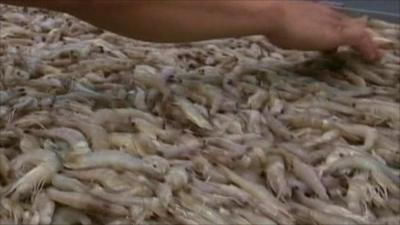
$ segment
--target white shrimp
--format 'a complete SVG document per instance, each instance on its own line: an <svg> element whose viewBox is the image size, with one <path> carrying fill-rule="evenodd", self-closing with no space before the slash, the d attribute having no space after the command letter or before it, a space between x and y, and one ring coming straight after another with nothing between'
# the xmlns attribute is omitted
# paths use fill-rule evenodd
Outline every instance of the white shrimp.
<svg viewBox="0 0 400 225"><path fill-rule="evenodd" d="M168 161L158 156L147 156L142 159L134 157L127 153L122 152L113 150L100 150L92 153L77 155L71 155L67 157L64 163L64 166L71 169L86 169L102 167L108 167L116 169L121 170L141 171L150 174L148 175L159 176L164 175L167 171L169 167Z"/></svg>
<svg viewBox="0 0 400 225"><path fill-rule="evenodd" d="M60 170L62 166L59 159L57 155L53 152L42 150L36 150L33 154L37 154L42 156L40 162L36 162L37 166L35 167L22 177L15 182L9 187L7 189L2 195L5 196L12 194L14 198L18 198L22 195L27 194L33 191L32 196L34 196L39 192L40 192L43 187L46 183L50 182L53 176ZM28 153L32 154L32 152Z"/></svg>
<svg viewBox="0 0 400 225"><path fill-rule="evenodd" d="M77 130L65 127L59 127L55 128L40 130L31 130L32 133L36 135L49 137L52 138L57 138L65 141L69 144L72 149L71 155L72 154L84 154L90 152L91 152L91 150L85 136L80 132Z"/></svg>
<svg viewBox="0 0 400 225"><path fill-rule="evenodd" d="M293 219L291 215L288 211L285 205L283 204L277 199L265 188L257 184L248 181L238 175L226 167L222 166L218 166L228 178L237 185L241 187L255 198L261 201L258 205L264 214L270 217L277 222L285 224L294 224Z"/></svg>
<svg viewBox="0 0 400 225"><path fill-rule="evenodd" d="M47 188L47 194L49 198L56 202L60 204L66 205L76 209L83 210L92 213L97 214L95 213L100 213L108 215L121 216L127 216L129 212L125 207L100 200L84 193L72 192L66 192L58 190L54 188Z"/></svg>
<svg viewBox="0 0 400 225"><path fill-rule="evenodd" d="M91 225L92 223L90 217L80 210L64 206L57 206L55 210L54 215L52 219L52 224L56 224L71 225L79 223L79 224L84 225Z"/></svg>
<svg viewBox="0 0 400 225"><path fill-rule="evenodd" d="M40 192L35 198L33 204L33 208L38 212L39 220L39 224L47 225L51 223L52 221L53 214L55 209L55 203L51 200L50 200L45 192Z"/></svg>

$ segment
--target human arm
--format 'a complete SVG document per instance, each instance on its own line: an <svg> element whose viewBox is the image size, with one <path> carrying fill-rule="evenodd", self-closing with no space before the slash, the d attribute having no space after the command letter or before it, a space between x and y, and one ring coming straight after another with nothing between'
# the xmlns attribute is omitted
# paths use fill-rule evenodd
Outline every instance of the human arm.
<svg viewBox="0 0 400 225"><path fill-rule="evenodd" d="M25 6L41 7L68 13L95 25L113 32L130 37L149 41L164 42L185 42L216 38L235 37L258 34L263 34L273 43L283 48L305 50L331 50L343 45L352 46L362 54L366 59L373 60L379 58L379 53L377 47L372 41L363 24L338 13L326 7L316 3L305 1L277 1L273 0L257 1L185 1L177 0L127 1L88 0L84 1L72 0L2 0L1 2Z"/></svg>

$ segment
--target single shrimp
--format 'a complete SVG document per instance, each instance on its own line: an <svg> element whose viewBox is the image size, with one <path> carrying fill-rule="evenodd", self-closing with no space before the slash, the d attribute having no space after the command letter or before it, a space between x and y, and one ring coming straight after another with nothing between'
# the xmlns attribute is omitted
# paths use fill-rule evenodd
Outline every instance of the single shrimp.
<svg viewBox="0 0 400 225"><path fill-rule="evenodd" d="M10 170L10 164L9 160L6 155L1 152L0 153L0 177L2 180L7 182Z"/></svg>
<svg viewBox="0 0 400 225"><path fill-rule="evenodd" d="M231 152L232 154L237 155L241 155L245 153L247 149L247 146L241 145L223 138L215 137L208 137L210 138L206 138L205 141L207 145L213 145L217 147L225 149Z"/></svg>
<svg viewBox="0 0 400 225"><path fill-rule="evenodd" d="M40 192L35 198L32 206L38 214L39 218L38 224L41 224L46 225L51 224L55 208L55 203L51 200L49 198L45 192Z"/></svg>
<svg viewBox="0 0 400 225"><path fill-rule="evenodd" d="M147 65L135 65L135 70L133 74L133 79L144 88L154 88L156 89L165 95L169 95L169 90L167 85L170 80L172 81L174 77L162 76L162 74L159 74L155 68Z"/></svg>
<svg viewBox="0 0 400 225"><path fill-rule="evenodd" d="M266 182L272 189L276 195L278 199L284 199L288 197L291 197L292 193L292 192L287 181L285 174L285 166L282 157L272 155L267 158L267 165L265 166Z"/></svg>
<svg viewBox="0 0 400 225"><path fill-rule="evenodd" d="M93 223L92 222L89 216L88 216L83 212L79 210L65 206L57 206L55 210L54 215L52 219L52 224L61 224L70 225L77 224L86 225L90 225Z"/></svg>
<svg viewBox="0 0 400 225"><path fill-rule="evenodd" d="M261 126L260 126L262 119L261 113L257 110L243 110L244 114L248 115L247 116L247 128L248 132L253 133L260 134L261 132Z"/></svg>
<svg viewBox="0 0 400 225"><path fill-rule="evenodd" d="M91 146L94 150L99 149L106 149L110 147L110 143L108 142L107 135L107 131L103 127L96 123L92 122L90 117L85 116L73 113L64 114L60 113L56 113L52 115L54 123L59 126L63 126L72 128L80 130L86 137L90 140Z"/></svg>
<svg viewBox="0 0 400 225"><path fill-rule="evenodd" d="M167 183L159 183L156 192L160 205L163 207L167 209L169 206L172 200L173 196L172 190L169 184Z"/></svg>
<svg viewBox="0 0 400 225"><path fill-rule="evenodd" d="M215 224L226 224L225 220L224 219L218 212L211 208L205 205L204 205L197 201L192 197L190 195L180 191L179 195L179 199L183 206L185 207L193 210L206 220L210 221L210 223Z"/></svg>
<svg viewBox="0 0 400 225"><path fill-rule="evenodd" d="M361 150L366 151L367 151L374 147L378 138L378 133L376 129L368 126L355 124L348 124L336 123L336 127L346 136L350 138L359 137L361 137L360 136L364 138L364 143L360 148Z"/></svg>
<svg viewBox="0 0 400 225"><path fill-rule="evenodd" d="M50 113L47 111L35 111L37 112L33 112L25 116L19 118L13 122L12 121L12 125L21 128L26 128L37 125L40 127L42 127L49 126L52 122L50 115L49 117Z"/></svg>
<svg viewBox="0 0 400 225"><path fill-rule="evenodd" d="M83 210L87 212L95 214L99 213L107 215L122 216L126 216L129 214L128 210L124 207L116 204L108 203L99 199L83 193L61 191L54 188L47 188L47 194L49 198L58 203L64 205L80 210Z"/></svg>
<svg viewBox="0 0 400 225"><path fill-rule="evenodd" d="M115 132L113 132L108 134L109 141L110 145L113 149L115 147L118 149L123 150L134 155L138 155L138 152L137 147L135 141L135 135L131 133Z"/></svg>
<svg viewBox="0 0 400 225"><path fill-rule="evenodd" d="M31 129L30 132L35 135L48 137L60 139L65 141L69 144L72 149L71 153L76 154L84 154L90 152L91 152L91 150L85 136L80 132L74 129L69 128L65 127L58 127L56 128L44 129L40 130L36 129Z"/></svg>
<svg viewBox="0 0 400 225"><path fill-rule="evenodd" d="M298 219L299 220L306 223L307 224L315 224L313 223L322 224L349 224L347 225L353 224L355 225L359 223L351 219L344 217L327 213L312 209L309 208L297 203L291 202L289 204L292 209L293 212Z"/></svg>
<svg viewBox="0 0 400 225"><path fill-rule="evenodd" d="M198 111L190 101L184 98L180 97L175 97L175 102L174 100L173 105L177 106L181 110L185 117L186 117L193 123L199 127L207 130L211 130L212 126L208 120Z"/></svg>
<svg viewBox="0 0 400 225"><path fill-rule="evenodd" d="M160 145L158 149L157 149L164 157L169 158L173 158L186 157L199 151L203 148L205 143L201 141L200 141L196 138L189 137L187 138L182 138L182 140L184 140L182 144L172 145Z"/></svg>
<svg viewBox="0 0 400 225"><path fill-rule="evenodd" d="M340 132L337 130L331 130L324 133L319 137L304 143L303 146L307 148L313 148L320 145L329 143L333 141L340 136Z"/></svg>
<svg viewBox="0 0 400 225"><path fill-rule="evenodd" d="M289 153L286 153L282 152L285 159L286 165L288 168L288 170L292 171L293 174L300 179L309 186L309 188L313 190L321 199L325 200L329 200L329 195L328 197L327 191L325 187L322 183L320 178L314 168L308 164L307 164L303 162L295 156Z"/></svg>
<svg viewBox="0 0 400 225"><path fill-rule="evenodd" d="M249 210L243 209L237 208L239 209L234 209L234 213L242 216L249 221L250 224L255 224L262 225L260 224L267 225L277 225L277 223L270 219L264 216L260 215L257 214Z"/></svg>
<svg viewBox="0 0 400 225"><path fill-rule="evenodd" d="M64 161L64 166L70 169L86 169L102 167L110 167L118 170L122 170L139 171L155 176L159 176L164 175L167 171L169 167L169 163L164 159L155 155L151 156L147 156L142 159L134 157L127 153L122 152L113 150L101 150L94 152L85 154L77 155L71 155Z"/></svg>
<svg viewBox="0 0 400 225"><path fill-rule="evenodd" d="M268 113L264 113L264 117L266 121L267 126L270 128L273 133L287 141L291 140L294 138L290 131L281 121L277 119L273 116L267 112Z"/></svg>
<svg viewBox="0 0 400 225"><path fill-rule="evenodd" d="M53 186L54 187L60 190L67 191L82 192L82 193L86 191L88 188L87 186L77 179L69 177L64 175L58 174L54 175L51 182Z"/></svg>
<svg viewBox="0 0 400 225"><path fill-rule="evenodd" d="M262 89L258 89L254 94L249 97L247 101L247 105L250 109L255 110L261 110L268 99L269 95L267 94L269 93Z"/></svg>
<svg viewBox="0 0 400 225"><path fill-rule="evenodd" d="M171 187L173 191L177 191L183 189L188 185L189 181L189 176L185 168L183 167L174 167L170 168L165 176L165 180L167 184Z"/></svg>
<svg viewBox="0 0 400 225"><path fill-rule="evenodd" d="M224 174L220 173L207 159L200 155L196 156L192 159L193 166L192 164L192 166L194 170L198 173L204 178L211 181L215 181L221 183L226 183L229 181L228 180Z"/></svg>
<svg viewBox="0 0 400 225"><path fill-rule="evenodd" d="M2 194L2 196L7 196L11 194L13 198L18 199L20 198L20 195L24 195L29 193L33 191L31 196L35 196L38 192L39 193L45 184L51 181L52 177L60 170L62 166L60 161L57 155L53 152L42 150L37 150L28 154L37 154L43 157L35 163L38 165L31 170L22 177L8 187Z"/></svg>
<svg viewBox="0 0 400 225"><path fill-rule="evenodd" d="M241 204L245 204L250 202L251 200L251 195L245 191L233 185L223 184L218 183L209 181L204 182L194 178L192 183L193 187L203 192L212 194L216 194L224 196L234 199L236 203L237 202Z"/></svg>
<svg viewBox="0 0 400 225"><path fill-rule="evenodd" d="M344 158L339 159L335 161L328 167L323 172L328 174L344 168L359 169L372 172L373 177L380 186L388 190L388 188L396 194L399 194L400 189L396 184L400 183L400 178L389 169L388 170L387 166L376 160L370 157L359 155L354 155L352 156L348 156Z"/></svg>
<svg viewBox="0 0 400 225"><path fill-rule="evenodd" d="M37 138L33 135L28 134L24 134L21 138L19 143L19 147L22 152L26 153L32 150L33 149L38 149L40 148L40 144L38 138Z"/></svg>
<svg viewBox="0 0 400 225"><path fill-rule="evenodd" d="M339 216L342 216L353 220L361 224L367 224L371 222L371 218L366 218L362 216L356 214L352 212L345 208L338 205L328 203L319 199L315 198L306 197L304 194L299 191L295 191L295 197L299 202L307 207L313 208L313 209L321 211L321 212Z"/></svg>
<svg viewBox="0 0 400 225"><path fill-rule="evenodd" d="M368 99L358 99L360 100L355 101L353 105L355 109L356 109L365 114L368 115L376 116L380 118L385 118L389 119L393 121L399 121L400 119L400 104L392 102L388 102L376 100Z"/></svg>
<svg viewBox="0 0 400 225"><path fill-rule="evenodd" d="M293 219L291 215L288 211L285 205L284 205L277 199L265 188L257 184L248 181L238 175L226 167L219 165L219 167L228 178L237 185L241 187L255 198L259 199L261 201L259 206L263 213L270 217L275 221L279 223L288 224L292 224L294 223Z"/></svg>
<svg viewBox="0 0 400 225"><path fill-rule="evenodd" d="M94 122L104 126L110 130L114 130L118 127L126 127L130 122L131 118L137 117L146 120L151 123L161 127L162 125L162 121L161 119L150 114L137 109L131 108L118 108L114 109L101 109L97 110L93 116Z"/></svg>

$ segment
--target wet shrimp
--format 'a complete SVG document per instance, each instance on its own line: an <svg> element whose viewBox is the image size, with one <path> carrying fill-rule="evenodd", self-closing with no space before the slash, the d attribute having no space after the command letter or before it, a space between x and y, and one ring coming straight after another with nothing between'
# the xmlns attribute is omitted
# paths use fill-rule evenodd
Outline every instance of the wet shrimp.
<svg viewBox="0 0 400 225"><path fill-rule="evenodd" d="M237 185L241 187L255 198L259 199L263 202L259 204L260 210L268 216L269 216L275 221L280 223L281 222L287 224L294 224L293 219L291 215L288 211L285 205L284 205L276 198L265 188L257 184L248 181L238 175L226 167L222 166L218 166L228 178Z"/></svg>
<svg viewBox="0 0 400 225"><path fill-rule="evenodd" d="M39 192L40 192L44 185L50 182L53 176L60 170L62 166L60 161L57 155L53 152L42 150L35 150L37 151L26 153L29 154L37 155L39 159L33 162L37 165L27 173L12 184L2 193L2 196L6 196L11 195L15 199L19 199L22 195L31 194L31 196L35 196Z"/></svg>
<svg viewBox="0 0 400 225"><path fill-rule="evenodd" d="M134 157L127 153L122 152L113 150L100 150L95 152L85 154L77 155L71 155L64 161L64 166L71 169L86 169L102 167L108 167L113 168L118 170L122 170L141 171L150 175L156 176L160 176L165 174L169 167L169 163L164 159L160 157L156 156L147 156L142 159Z"/></svg>
<svg viewBox="0 0 400 225"><path fill-rule="evenodd" d="M65 206L57 206L55 210L54 215L52 219L52 224L60 224L71 225L79 223L79 224L84 225L91 225L92 223L90 217L80 210Z"/></svg>
<svg viewBox="0 0 400 225"><path fill-rule="evenodd" d="M110 203L105 202L99 199L93 197L89 195L83 193L73 192L67 192L58 190L54 188L48 188L46 192L50 199L60 204L64 205L80 210L84 210L90 213L101 213L106 215L123 216L128 216L128 211L125 207L118 205Z"/></svg>
<svg viewBox="0 0 400 225"><path fill-rule="evenodd" d="M211 130L212 129L212 125L210 123L200 111L188 100L184 98L180 97L175 97L174 105L180 108L180 109L185 116L186 117L193 123L199 127L207 130Z"/></svg>
<svg viewBox="0 0 400 225"><path fill-rule="evenodd" d="M39 130L35 129L35 130L31 129L30 132L35 135L48 137L60 139L65 141L69 144L72 149L71 155L72 154L84 154L90 152L91 152L91 150L85 136L80 132L77 130L65 127L56 127L58 128L43 129Z"/></svg>
<svg viewBox="0 0 400 225"><path fill-rule="evenodd" d="M282 157L272 155L267 158L267 164L265 168L266 180L267 183L272 189L276 195L278 199L285 199L292 196L292 192L285 178L285 166Z"/></svg>
<svg viewBox="0 0 400 225"><path fill-rule="evenodd" d="M45 192L41 192L36 196L34 200L33 207L35 209L39 216L39 223L37 224L41 224L46 225L51 224L55 208L56 207L54 202L48 198L48 197Z"/></svg>

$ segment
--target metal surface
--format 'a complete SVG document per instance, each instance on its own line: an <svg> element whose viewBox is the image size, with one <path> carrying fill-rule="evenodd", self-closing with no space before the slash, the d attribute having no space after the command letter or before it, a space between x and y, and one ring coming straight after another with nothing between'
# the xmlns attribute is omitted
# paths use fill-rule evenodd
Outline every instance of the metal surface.
<svg viewBox="0 0 400 225"><path fill-rule="evenodd" d="M365 15L370 17L384 20L396 23L400 23L400 0L325 0L324 2L341 11L349 14L355 16L361 16Z"/></svg>

